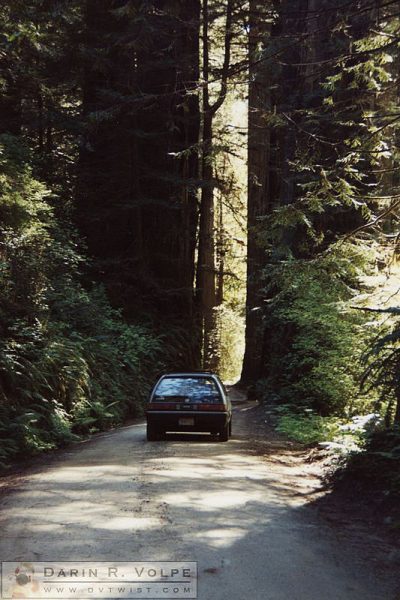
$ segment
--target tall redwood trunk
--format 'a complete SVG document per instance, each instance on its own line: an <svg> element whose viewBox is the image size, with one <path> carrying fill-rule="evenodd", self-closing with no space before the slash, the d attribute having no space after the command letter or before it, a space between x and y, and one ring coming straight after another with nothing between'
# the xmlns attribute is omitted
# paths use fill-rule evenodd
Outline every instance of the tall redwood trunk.
<svg viewBox="0 0 400 600"><path fill-rule="evenodd" d="M210 112L205 112L203 119L203 140L202 171L203 187L201 197L201 203L199 235L197 287L200 292L200 305L203 334L203 368L214 371L217 363L216 350L213 344L213 335L215 327L214 309L216 304L215 269L215 245L214 222L214 203L212 153L212 116Z"/></svg>
<svg viewBox="0 0 400 600"><path fill-rule="evenodd" d="M257 239L257 232L260 225L259 219L269 211L270 128L266 123L266 117L271 105L269 88L271 84L267 61L261 59L261 52L270 33L262 18L263 4L258 0L251 0L249 7L249 37L248 41L249 63L248 149L248 192L247 283L245 351L241 380L244 384L259 378L263 341L262 305L261 290L261 271L265 262L264 253Z"/></svg>
<svg viewBox="0 0 400 600"><path fill-rule="evenodd" d="M231 52L232 28L233 0L227 0L226 9L224 55L220 81L220 88L215 101L211 104L209 86L210 78L209 41L209 7L208 0L203 0L202 10L203 66L203 121L201 175L203 184L201 195L198 256L197 275L197 289L198 303L203 334L203 368L210 370L217 370L218 364L218 348L215 324L215 309L217 304L216 291L215 240L214 215L214 184L213 155L213 122L215 115L226 99L228 76Z"/></svg>

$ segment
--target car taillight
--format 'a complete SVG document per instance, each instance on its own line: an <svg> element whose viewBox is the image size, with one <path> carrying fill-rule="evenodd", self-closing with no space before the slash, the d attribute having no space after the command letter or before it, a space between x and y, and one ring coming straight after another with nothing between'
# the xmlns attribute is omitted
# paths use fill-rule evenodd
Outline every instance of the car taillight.
<svg viewBox="0 0 400 600"><path fill-rule="evenodd" d="M201 411L211 411L222 412L226 411L226 406L223 404L217 403L219 404L214 403L212 404L200 404L197 408Z"/></svg>
<svg viewBox="0 0 400 600"><path fill-rule="evenodd" d="M176 405L175 403L159 402L151 402L153 403L148 403L145 409L149 411L154 410L174 410Z"/></svg>

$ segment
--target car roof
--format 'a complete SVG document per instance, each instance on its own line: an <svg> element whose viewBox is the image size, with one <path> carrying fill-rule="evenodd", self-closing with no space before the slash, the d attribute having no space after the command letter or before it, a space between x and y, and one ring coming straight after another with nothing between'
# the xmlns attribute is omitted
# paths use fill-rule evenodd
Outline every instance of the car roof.
<svg viewBox="0 0 400 600"><path fill-rule="evenodd" d="M171 372L165 373L160 375L159 378L170 377L217 377L219 376L215 373L206 371L190 371L186 372Z"/></svg>
<svg viewBox="0 0 400 600"><path fill-rule="evenodd" d="M165 375L216 375L216 373L209 371L199 371L194 370L190 371L176 371L166 372Z"/></svg>

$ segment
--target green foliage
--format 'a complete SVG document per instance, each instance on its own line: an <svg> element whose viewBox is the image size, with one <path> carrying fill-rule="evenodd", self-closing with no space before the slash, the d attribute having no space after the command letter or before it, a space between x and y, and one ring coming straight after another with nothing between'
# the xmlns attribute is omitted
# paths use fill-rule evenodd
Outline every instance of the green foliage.
<svg viewBox="0 0 400 600"><path fill-rule="evenodd" d="M76 439L76 435L100 430L138 413L152 376L161 366L160 341L144 327L124 324L119 312L111 308L101 287L86 289L81 286L79 268L83 261L79 251L76 236L68 223L57 221L48 200L49 192L32 176L28 153L14 137L3 134L0 140L0 183L1 191L0 210L3 227L0 242L0 328L3 336L0 345L0 411L1 461L4 465L13 457L50 449Z"/></svg>
<svg viewBox="0 0 400 600"><path fill-rule="evenodd" d="M244 345L244 321L243 317L239 315L236 309L223 304L215 309L215 321L216 325L213 333L214 339L213 347L217 349L218 353L218 372L223 381L230 382L235 382L238 377L243 359Z"/></svg>
<svg viewBox="0 0 400 600"><path fill-rule="evenodd" d="M294 413L289 411L279 417L276 429L294 440L307 445L311 445L319 442L330 441L334 441L340 430L339 428L340 422L336 417L323 417L310 411L303 414L298 414Z"/></svg>
<svg viewBox="0 0 400 600"><path fill-rule="evenodd" d="M351 309L352 299L366 290L362 281L379 260L382 265L387 258L379 244L382 232L395 234L398 215L395 200L399 192L398 167L399 163L398 140L400 122L398 118L398 94L394 87L398 70L399 53L398 16L392 14L392 8L383 9L382 18L376 21L373 9L335 11L335 3L331 3L328 17L331 33L322 40L318 35L303 44L285 49L275 58L282 40L272 35L267 43L274 83L270 101L278 118L270 122L273 142L268 174L268 211L260 220L258 240L265 252L264 283L264 342L262 374L266 383L265 397L276 396L281 403L310 408L322 416L336 415L345 418L379 409L389 411L393 420L398 378L398 350L388 338L368 354L375 341L377 318ZM278 11L276 19L287 36L299 34L298 24L287 15ZM360 392L360 384L365 378L363 360L367 355L369 362L369 383ZM322 5L316 17L320 27L326 27ZM281 61L280 69L274 69L277 60ZM382 394L375 388L382 382Z"/></svg>
<svg viewBox="0 0 400 600"><path fill-rule="evenodd" d="M278 431L296 441L309 446L317 444L331 454L338 463L343 462L366 447L366 442L371 436L373 432L381 431L383 422L377 413L371 413L367 415L357 415L348 420L335 416L322 416L308 408L304 409L291 405L277 405L267 411L275 424Z"/></svg>
<svg viewBox="0 0 400 600"><path fill-rule="evenodd" d="M385 408L385 418L387 426L391 426L395 423L400 424L400 327L397 318L395 321L391 320L386 324L385 331L376 338L372 347L368 349L364 358L366 365L362 383L365 389L377 388L379 395L379 405ZM397 308L387 309L387 313L390 314L398 310Z"/></svg>
<svg viewBox="0 0 400 600"><path fill-rule="evenodd" d="M356 292L360 276L368 266L368 256L357 245L341 245L312 260L295 260L279 263L268 271L267 301L266 316L268 327L268 345L270 349L267 370L269 390L278 394L282 402L312 408L321 414L351 415L362 409L370 410L374 395L360 395L359 385L362 373L361 357L369 340L369 329L364 327L365 317L349 309L349 303Z"/></svg>

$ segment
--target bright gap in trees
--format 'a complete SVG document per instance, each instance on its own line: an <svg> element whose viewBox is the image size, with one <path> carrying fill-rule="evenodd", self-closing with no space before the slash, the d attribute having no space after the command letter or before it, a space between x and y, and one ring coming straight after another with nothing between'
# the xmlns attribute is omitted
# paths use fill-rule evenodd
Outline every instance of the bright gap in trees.
<svg viewBox="0 0 400 600"><path fill-rule="evenodd" d="M218 153L216 160L216 174L220 185L215 194L215 202L216 284L218 303L216 308L217 316L217 329L219 361L219 373L225 382L234 383L240 378L245 346L245 318L247 255L247 142L248 104L243 85L231 85L225 104L218 116L216 129L221 132L217 143L221 144L222 151Z"/></svg>

